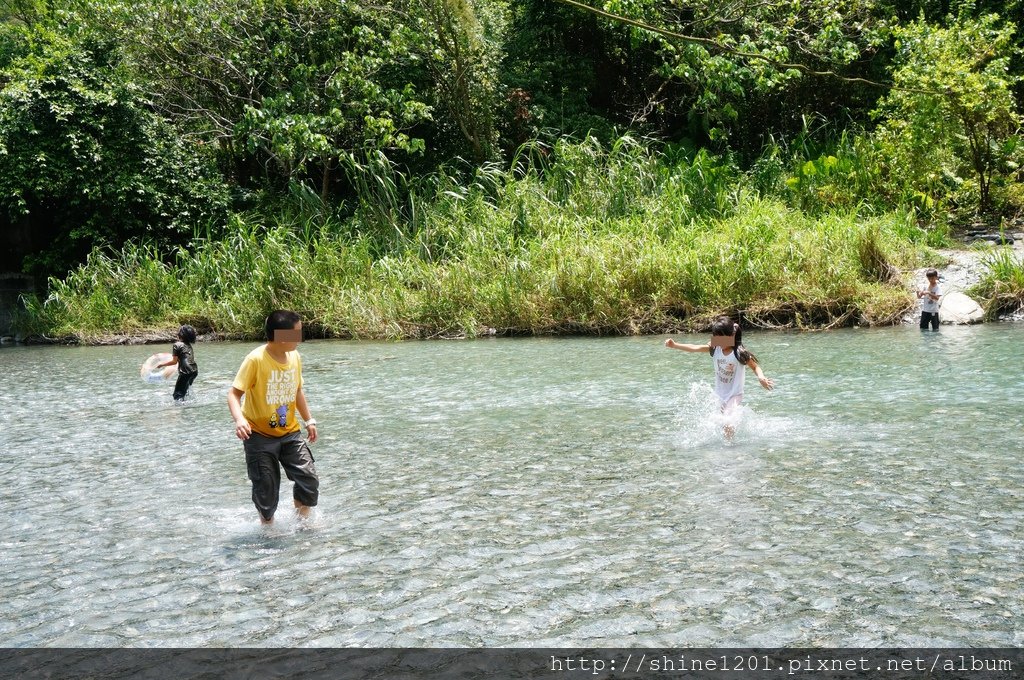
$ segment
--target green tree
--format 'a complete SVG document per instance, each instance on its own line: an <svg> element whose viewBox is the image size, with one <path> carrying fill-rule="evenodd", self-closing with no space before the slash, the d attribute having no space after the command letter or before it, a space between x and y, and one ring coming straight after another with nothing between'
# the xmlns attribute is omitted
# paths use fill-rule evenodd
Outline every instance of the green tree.
<svg viewBox="0 0 1024 680"><path fill-rule="evenodd" d="M26 271L39 277L62 275L96 246L119 246L132 237L170 243L186 243L196 226L220 218L226 203L218 176L202 157L147 108L138 91L127 81L114 43L92 33L77 34L67 26L37 26L25 29L17 53L2 66L0 97L0 227L12 240L15 236L33 254L24 261Z"/></svg>
<svg viewBox="0 0 1024 680"><path fill-rule="evenodd" d="M498 137L497 115L501 102L502 90L499 78L499 65L503 54L507 9L503 3L492 0L417 0L398 4L399 12L414 28L418 38L417 51L429 74L434 92L435 110L440 114L438 124L448 122L468 146L473 160L478 164L492 159L496 152Z"/></svg>
<svg viewBox="0 0 1024 680"><path fill-rule="evenodd" d="M501 79L509 95L503 125L506 145L514 148L535 138L556 138L561 135L569 135L582 139L591 135L610 143L615 137L615 127L676 129L679 122L660 103L675 93L663 89L656 73L661 60L653 43L633 40L628 28L577 8L549 0L519 0L511 5L505 53L501 68Z"/></svg>
<svg viewBox="0 0 1024 680"><path fill-rule="evenodd" d="M894 89L884 98L877 112L882 121L876 134L884 149L880 161L886 164L889 177L901 186L934 187L941 167L953 178L973 173L978 188L978 207L983 213L991 208L991 190L993 179L1006 169L1014 135L1020 123L1012 90L1021 77L1009 71L1009 65L1016 49L1013 42L1015 26L992 13L975 19L966 10L958 16L949 18L947 27L936 26L921 20L896 28L897 66L893 74Z"/></svg>
<svg viewBox="0 0 1024 680"><path fill-rule="evenodd" d="M329 195L340 164L373 151L419 152L424 144L407 133L413 126L429 117L429 109L406 74L413 66L411 29L391 20L392 13L365 2L340 2L333 0L196 0L185 3L174 0L157 0L139 10L135 5L120 4L121 23L131 36L134 56L141 80L158 109L188 131L215 142L230 163L229 172L242 184L254 179L317 180L322 197Z"/></svg>
<svg viewBox="0 0 1024 680"><path fill-rule="evenodd" d="M558 0L630 28L634 44L652 44L662 56L656 72L662 82L655 91L666 95L653 100L650 105L675 110L690 117L692 128L702 130L712 139L724 139L733 128L749 122L739 120L751 102L780 91L801 77L816 77L829 84L848 78L855 80L870 68L869 60L885 42L886 30L876 0L856 0L840 5L833 0L804 0L788 2L763 2L759 0L735 0L718 4L692 0L609 0L589 10L579 0ZM760 118L752 123L763 128L773 123ZM799 108L799 101L790 101L791 108Z"/></svg>
<svg viewBox="0 0 1024 680"><path fill-rule="evenodd" d="M44 0L0 0L0 22L16 22L27 26L35 23L45 15L46 6Z"/></svg>

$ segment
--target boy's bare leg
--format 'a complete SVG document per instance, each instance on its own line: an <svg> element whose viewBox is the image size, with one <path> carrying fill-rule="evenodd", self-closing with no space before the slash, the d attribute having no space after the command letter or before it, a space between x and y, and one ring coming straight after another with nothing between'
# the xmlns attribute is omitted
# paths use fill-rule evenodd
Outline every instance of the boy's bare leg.
<svg viewBox="0 0 1024 680"><path fill-rule="evenodd" d="M308 518L310 511L310 507L302 504L297 500L293 499L294 504L298 515L302 518Z"/></svg>
<svg viewBox="0 0 1024 680"><path fill-rule="evenodd" d="M731 441L734 439L735 431L735 427L731 425L726 425L724 428L725 437L727 441Z"/></svg>

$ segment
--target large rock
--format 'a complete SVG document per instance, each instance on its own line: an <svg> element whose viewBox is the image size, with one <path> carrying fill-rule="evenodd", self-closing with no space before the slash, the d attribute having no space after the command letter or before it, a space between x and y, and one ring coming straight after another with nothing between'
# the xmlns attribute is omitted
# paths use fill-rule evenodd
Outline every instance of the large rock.
<svg viewBox="0 0 1024 680"><path fill-rule="evenodd" d="M942 324L969 324L980 323L984 317L984 311L978 303L963 293L957 292L952 292L942 296L940 305L939 317Z"/></svg>

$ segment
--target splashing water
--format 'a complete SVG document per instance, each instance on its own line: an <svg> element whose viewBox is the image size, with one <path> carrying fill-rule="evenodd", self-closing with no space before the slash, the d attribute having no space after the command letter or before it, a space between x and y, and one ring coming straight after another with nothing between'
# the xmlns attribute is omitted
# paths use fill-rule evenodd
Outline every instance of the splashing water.
<svg viewBox="0 0 1024 680"><path fill-rule="evenodd" d="M691 384L687 393L679 401L673 421L677 431L673 439L673 446L684 449L692 449L723 444L730 445L766 445L776 441L792 441L814 436L823 437L822 428L809 419L804 419L783 415L770 415L757 411L745 402L724 413L710 383L699 381ZM726 433L726 428L732 428L734 433L731 439Z"/></svg>
<svg viewBox="0 0 1024 680"><path fill-rule="evenodd" d="M725 426L737 427L750 418L744 418L750 410L742 404L735 408L728 415L723 413L718 399L709 383L701 381L690 384L688 393L681 398L674 421L678 431L675 443L682 448L696 448L723 441Z"/></svg>

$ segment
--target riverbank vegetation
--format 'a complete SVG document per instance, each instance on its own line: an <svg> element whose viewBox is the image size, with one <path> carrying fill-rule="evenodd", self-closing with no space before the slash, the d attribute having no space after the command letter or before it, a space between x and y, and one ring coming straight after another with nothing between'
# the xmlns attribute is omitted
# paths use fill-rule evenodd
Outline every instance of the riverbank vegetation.
<svg viewBox="0 0 1024 680"><path fill-rule="evenodd" d="M736 313L755 325L817 326L847 323L892 324L906 311L910 298L900 284L900 272L921 262L926 244L943 236L924 230L907 213L868 214L853 206L843 211L829 210L814 216L772 196L761 196L745 179L730 176L730 168L705 155L671 167L631 138L623 138L605 153L596 141L556 145L557 164L540 167L523 158L518 170L483 169L466 184L441 175L400 202L393 193L388 209L403 216L399 230L378 203L361 209L350 221L333 220L315 195L306 195L306 211L269 223L257 223L258 213L237 217L228 239L203 240L168 257L151 248L128 245L115 255L98 252L62 281L53 281L49 300L28 306L39 332L82 335L101 334L112 328L136 331L183 321L233 337L257 332L266 309L286 306L301 310L311 332L334 337L427 337L509 333L645 333L704 326L715 313Z"/></svg>
<svg viewBox="0 0 1024 680"><path fill-rule="evenodd" d="M187 323L225 337L252 337L270 308L295 307L313 335L363 338L458 337L484 334L641 333L703 328L716 313L733 313L755 327L821 327L897 323L915 302L906 289L907 271L939 262L932 248L949 245L968 228L1015 231L1024 210L1020 118L1022 38L1011 21L1017 2L863 3L838 16L822 1L784 7L740 3L733 18L688 1L682 13L657 0L584 4L554 0L423 0L385 4L315 0L201 0L193 3L1 0L0 10L0 223L12 245L2 266L29 271L41 284L15 316L21 334L88 341L115 333L143 333ZM979 290L994 315L1024 301L1019 263L996 254Z"/></svg>

